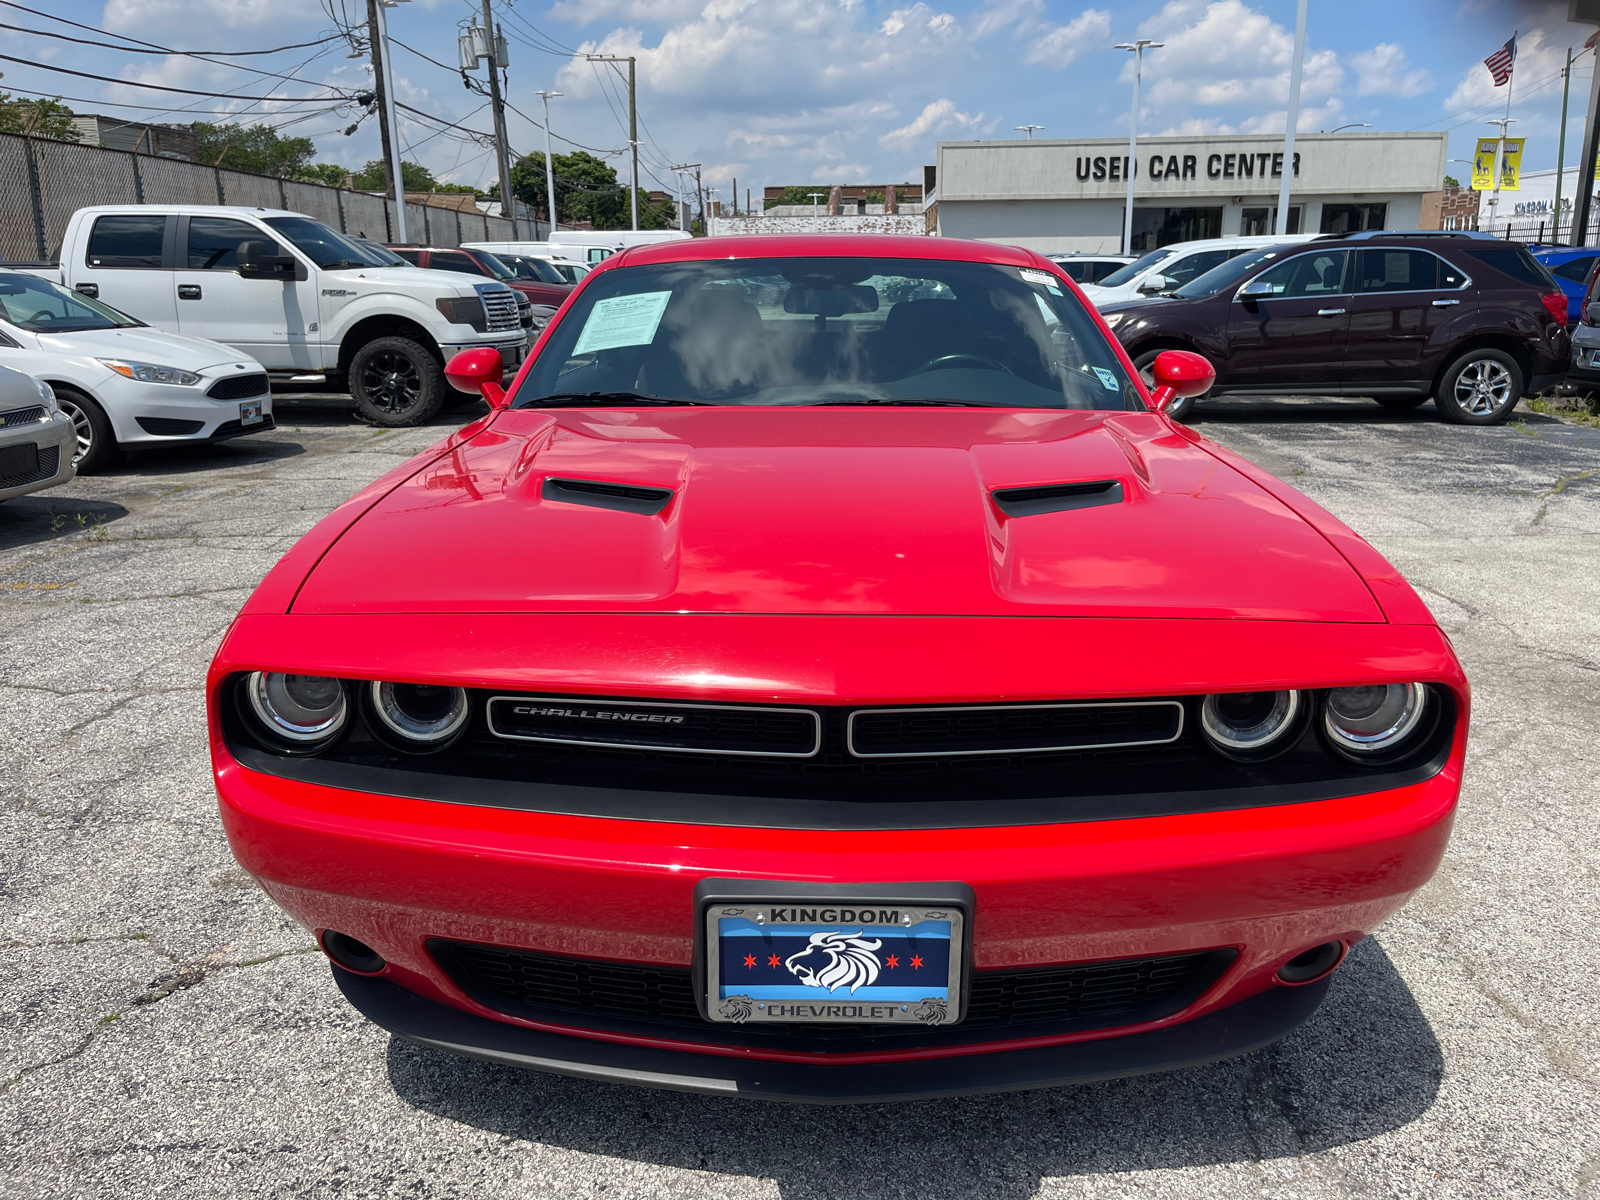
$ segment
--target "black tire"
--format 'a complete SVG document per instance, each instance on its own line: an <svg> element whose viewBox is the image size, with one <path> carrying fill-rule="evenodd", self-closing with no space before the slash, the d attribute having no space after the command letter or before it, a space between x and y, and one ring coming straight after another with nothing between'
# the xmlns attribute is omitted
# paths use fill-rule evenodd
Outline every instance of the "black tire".
<svg viewBox="0 0 1600 1200"><path fill-rule="evenodd" d="M1387 408L1398 411L1408 411L1416 408L1427 401L1429 397L1425 395L1394 395L1373 397L1379 404Z"/></svg>
<svg viewBox="0 0 1600 1200"><path fill-rule="evenodd" d="M408 338L394 336L375 339L358 348L350 360L349 377L350 390L358 411L365 419L380 426L394 428L421 424L438 413L443 403L446 386L440 362L426 347Z"/></svg>
<svg viewBox="0 0 1600 1200"><path fill-rule="evenodd" d="M1174 348L1170 347L1157 347L1138 354L1133 361L1148 390L1154 391L1153 363L1158 355ZM1166 409L1166 415L1175 421L1186 422L1204 396L1177 399Z"/></svg>
<svg viewBox="0 0 1600 1200"><path fill-rule="evenodd" d="M73 460L78 475L87 475L106 469L120 460L121 453L109 420L101 406L94 399L74 389L56 386L55 391L58 404L73 420L79 446Z"/></svg>
<svg viewBox="0 0 1600 1200"><path fill-rule="evenodd" d="M1522 397L1525 381L1522 369L1511 355L1497 349L1481 348L1464 352L1450 363L1442 375L1434 398L1441 417L1445 422L1484 426L1504 423L1508 420Z"/></svg>

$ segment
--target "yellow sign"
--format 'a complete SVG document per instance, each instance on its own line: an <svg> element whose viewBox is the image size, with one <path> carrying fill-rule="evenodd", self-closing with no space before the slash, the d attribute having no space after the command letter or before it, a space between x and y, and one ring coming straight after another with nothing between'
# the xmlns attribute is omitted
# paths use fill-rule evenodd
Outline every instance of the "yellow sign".
<svg viewBox="0 0 1600 1200"><path fill-rule="evenodd" d="M1495 191L1495 161L1500 138L1479 138L1474 156L1471 189L1477 191ZM1505 138L1501 166L1500 190L1514 191L1520 189L1520 161L1526 138ZM1600 179L1600 168L1596 176Z"/></svg>

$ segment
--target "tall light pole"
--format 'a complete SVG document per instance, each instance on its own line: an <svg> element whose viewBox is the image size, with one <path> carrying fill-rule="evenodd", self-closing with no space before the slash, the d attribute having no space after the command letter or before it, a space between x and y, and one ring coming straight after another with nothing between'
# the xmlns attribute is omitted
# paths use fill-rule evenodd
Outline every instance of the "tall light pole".
<svg viewBox="0 0 1600 1200"><path fill-rule="evenodd" d="M562 97L562 93L540 89L536 94L542 97L544 108L545 142L545 154L547 170L547 211L549 227L547 231L547 240L554 232L556 225L556 213L549 108L549 101L554 98Z"/></svg>
<svg viewBox="0 0 1600 1200"><path fill-rule="evenodd" d="M392 233L402 244L408 241L406 220L405 197L394 95L385 10L403 0L368 0L369 26L376 87L380 104L384 146L393 196L396 201L396 227Z"/></svg>
<svg viewBox="0 0 1600 1200"><path fill-rule="evenodd" d="M1032 140L1033 131L1046 128L1039 124L1026 124L1013 127L1016 131L1024 131L1028 139Z"/></svg>
<svg viewBox="0 0 1600 1200"><path fill-rule="evenodd" d="M820 222L818 210L818 204L819 198L825 193L813 192L809 194L813 202L813 231L820 231Z"/></svg>
<svg viewBox="0 0 1600 1200"><path fill-rule="evenodd" d="M1489 232L1493 232L1494 222L1498 214L1498 205L1506 146L1506 136L1509 124L1516 123L1516 119L1508 118L1488 120L1486 123L1499 127L1495 165L1495 186L1490 203Z"/></svg>
<svg viewBox="0 0 1600 1200"><path fill-rule="evenodd" d="M1129 153L1126 174L1127 187L1122 252L1126 255L1132 255L1132 236L1134 193L1134 183L1137 161L1137 135L1140 87L1142 76L1142 56L1145 49L1160 48L1165 44L1146 39L1139 39L1134 42L1119 44L1114 48L1132 52L1135 56L1135 76L1130 124Z"/></svg>
<svg viewBox="0 0 1600 1200"><path fill-rule="evenodd" d="M1277 214L1274 233L1279 237L1286 236L1289 216L1289 203L1292 186L1295 142L1306 39L1308 0L1298 0L1296 30L1290 77L1285 136Z"/></svg>

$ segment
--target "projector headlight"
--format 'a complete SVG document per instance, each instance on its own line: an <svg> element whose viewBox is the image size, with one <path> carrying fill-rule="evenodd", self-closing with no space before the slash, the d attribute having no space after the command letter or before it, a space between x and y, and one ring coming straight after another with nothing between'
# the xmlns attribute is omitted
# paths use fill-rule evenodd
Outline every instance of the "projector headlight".
<svg viewBox="0 0 1600 1200"><path fill-rule="evenodd" d="M330 743L343 731L348 719L349 709L344 684L336 678L284 673L253 672L245 680L244 685L248 706L265 735L308 753Z"/></svg>
<svg viewBox="0 0 1600 1200"><path fill-rule="evenodd" d="M1324 706L1323 729L1330 743L1338 750L1352 757L1364 759L1386 756L1402 749L1409 744L1421 726L1428 706L1428 691L1421 683L1360 686L1334 689L1328 693Z"/></svg>
<svg viewBox="0 0 1600 1200"><path fill-rule="evenodd" d="M1254 760L1270 757L1288 748L1301 728L1306 702L1301 691L1284 690L1241 693L1208 694L1201 705L1201 723L1204 733L1215 749L1229 757Z"/></svg>
<svg viewBox="0 0 1600 1200"><path fill-rule="evenodd" d="M383 682L369 684L368 698L378 732L400 748L415 751L440 750L464 730L471 712L466 691L461 687Z"/></svg>

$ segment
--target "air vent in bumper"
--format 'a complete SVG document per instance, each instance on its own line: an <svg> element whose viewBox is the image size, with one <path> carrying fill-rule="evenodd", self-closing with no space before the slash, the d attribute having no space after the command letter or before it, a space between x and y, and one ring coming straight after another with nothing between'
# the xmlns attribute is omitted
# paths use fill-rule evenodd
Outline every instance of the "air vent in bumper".
<svg viewBox="0 0 1600 1200"><path fill-rule="evenodd" d="M991 495L997 505L1007 517L1020 517L1122 503L1124 498L1122 484L1117 479L992 490Z"/></svg>
<svg viewBox="0 0 1600 1200"><path fill-rule="evenodd" d="M1161 745L1177 741L1184 729L1184 707L1180 701L1152 701L857 710L849 715L848 740L850 753L859 758L899 758L1087 750Z"/></svg>

